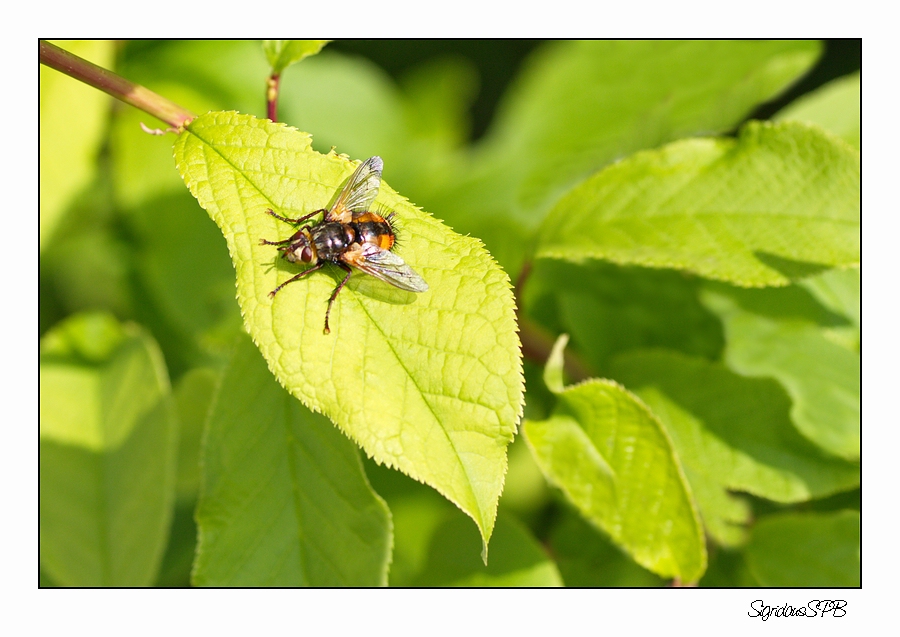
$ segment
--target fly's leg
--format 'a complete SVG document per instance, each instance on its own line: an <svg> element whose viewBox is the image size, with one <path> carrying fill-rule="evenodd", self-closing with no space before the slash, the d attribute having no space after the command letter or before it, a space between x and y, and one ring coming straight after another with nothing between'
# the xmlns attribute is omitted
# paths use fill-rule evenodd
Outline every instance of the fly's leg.
<svg viewBox="0 0 900 637"><path fill-rule="evenodd" d="M278 286L268 294L270 298L274 298L277 293L288 284L300 279L300 278L320 269L327 263L323 261L314 266L313 267L303 271ZM327 314L326 316L326 326L327 324Z"/></svg>
<svg viewBox="0 0 900 637"><path fill-rule="evenodd" d="M266 213L284 222L294 225L298 225L310 218L318 214L326 211L322 209L314 211L302 217L295 219L291 219L281 216L277 214L271 209L267 209Z"/></svg>
<svg viewBox="0 0 900 637"><path fill-rule="evenodd" d="M328 321L330 312L333 304L338 294L342 289L350 278L352 273L351 267L343 263L336 264L348 273L347 274L338 286L334 290L329 300L326 312L325 319L324 334L330 334L329 322Z"/></svg>
<svg viewBox="0 0 900 637"><path fill-rule="evenodd" d="M275 245L275 246L287 244L291 242L291 238L280 241L271 241L263 239L260 239L259 245Z"/></svg>

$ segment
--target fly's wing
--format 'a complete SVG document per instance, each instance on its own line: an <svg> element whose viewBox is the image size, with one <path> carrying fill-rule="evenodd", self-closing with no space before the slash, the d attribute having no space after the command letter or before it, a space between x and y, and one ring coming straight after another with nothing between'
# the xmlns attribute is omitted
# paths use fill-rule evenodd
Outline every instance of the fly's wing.
<svg viewBox="0 0 900 637"><path fill-rule="evenodd" d="M378 193L383 167L383 160L377 156L373 156L358 166L332 207L325 215L325 220L347 223L360 214L369 210Z"/></svg>
<svg viewBox="0 0 900 637"><path fill-rule="evenodd" d="M428 285L422 277L413 270L396 254L387 250L384 250L373 244L365 244L360 250L348 252L344 256L346 262L364 272L403 290L420 293L428 290Z"/></svg>

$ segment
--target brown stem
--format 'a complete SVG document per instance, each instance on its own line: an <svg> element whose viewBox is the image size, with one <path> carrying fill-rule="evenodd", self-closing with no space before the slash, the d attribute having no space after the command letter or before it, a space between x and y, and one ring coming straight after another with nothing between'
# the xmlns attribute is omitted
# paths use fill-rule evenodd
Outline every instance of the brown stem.
<svg viewBox="0 0 900 637"><path fill-rule="evenodd" d="M545 364L550 354L555 341L552 334L544 328L519 313L518 320L523 356L540 364ZM596 376L588 366L568 349L564 352L564 371L568 379L573 382L578 382Z"/></svg>
<svg viewBox="0 0 900 637"><path fill-rule="evenodd" d="M41 63L103 91L163 121L179 133L186 124L196 117L189 111L147 89L45 41L39 41L39 59Z"/></svg>
<svg viewBox="0 0 900 637"><path fill-rule="evenodd" d="M516 280L514 292L517 304L517 319L519 326L523 356L540 364L544 365L548 359L555 341L551 333L526 317L523 311L523 300L524 288L532 271L532 260L526 260L523 265ZM578 382L596 376L588 366L569 350L564 352L564 372L571 381Z"/></svg>

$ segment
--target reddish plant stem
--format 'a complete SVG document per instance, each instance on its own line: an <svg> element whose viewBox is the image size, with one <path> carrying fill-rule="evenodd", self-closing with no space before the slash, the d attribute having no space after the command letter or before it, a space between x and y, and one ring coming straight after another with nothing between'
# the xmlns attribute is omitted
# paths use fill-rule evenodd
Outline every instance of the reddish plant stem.
<svg viewBox="0 0 900 637"><path fill-rule="evenodd" d="M271 121L276 122L277 120L277 103L280 85L280 74L274 73L267 79L267 116Z"/></svg>
<svg viewBox="0 0 900 637"><path fill-rule="evenodd" d="M39 61L48 66L98 89L151 115L166 123L176 132L180 132L186 124L196 117L193 113L143 87L45 41L39 41Z"/></svg>

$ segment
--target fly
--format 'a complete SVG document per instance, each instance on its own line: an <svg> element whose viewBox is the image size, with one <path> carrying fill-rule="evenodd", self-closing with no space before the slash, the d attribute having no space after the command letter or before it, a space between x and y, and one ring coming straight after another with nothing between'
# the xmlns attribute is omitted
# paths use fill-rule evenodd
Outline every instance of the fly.
<svg viewBox="0 0 900 637"><path fill-rule="evenodd" d="M400 256L391 251L396 239L392 221L393 213L385 217L369 210L377 195L380 186L383 162L380 157L374 156L359 165L331 208L317 210L297 219L282 217L269 208L266 213L284 222L297 226L323 212L321 221L301 226L290 238L280 241L261 240L260 245L276 245L283 258L292 263L304 262L313 266L282 283L268 294L272 298L288 284L316 271L330 263L345 271L346 275L331 294L325 314L324 334L330 334L329 315L334 301L349 279L354 268L404 290L420 293L429 289L425 280L407 265Z"/></svg>

